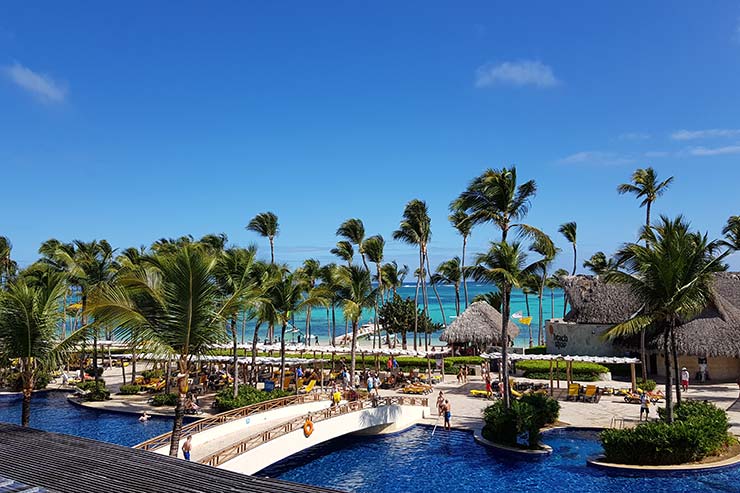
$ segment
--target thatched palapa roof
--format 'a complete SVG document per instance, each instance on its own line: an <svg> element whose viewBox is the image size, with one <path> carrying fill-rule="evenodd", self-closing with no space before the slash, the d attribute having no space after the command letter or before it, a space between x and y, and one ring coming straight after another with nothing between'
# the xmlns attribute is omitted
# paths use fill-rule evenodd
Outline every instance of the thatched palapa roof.
<svg viewBox="0 0 740 493"><path fill-rule="evenodd" d="M734 272L715 273L712 288L712 302L703 312L693 319L682 323L675 331L678 354L711 357L740 357L740 273ZM640 303L626 285L606 283L596 278L588 276L573 276L564 279L564 288L572 309L564 320L584 324L602 324L615 325L627 320L640 309ZM662 351L663 345L662 335L660 334L648 341L647 345L651 350ZM637 345L632 341L626 341L628 345Z"/></svg>
<svg viewBox="0 0 740 493"><path fill-rule="evenodd" d="M472 304L451 323L447 327L439 339L449 343L469 343L485 345L501 345L502 314L486 302L480 301ZM519 333L519 328L510 320L508 328L508 335L513 341Z"/></svg>

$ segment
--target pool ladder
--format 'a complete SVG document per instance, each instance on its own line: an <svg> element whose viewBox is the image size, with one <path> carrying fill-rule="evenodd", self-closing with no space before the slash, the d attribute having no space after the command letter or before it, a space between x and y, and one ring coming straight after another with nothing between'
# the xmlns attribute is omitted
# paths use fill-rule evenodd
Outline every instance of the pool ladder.
<svg viewBox="0 0 740 493"><path fill-rule="evenodd" d="M611 421L610 428L615 429L620 429L624 428L624 418L620 417L612 417Z"/></svg>

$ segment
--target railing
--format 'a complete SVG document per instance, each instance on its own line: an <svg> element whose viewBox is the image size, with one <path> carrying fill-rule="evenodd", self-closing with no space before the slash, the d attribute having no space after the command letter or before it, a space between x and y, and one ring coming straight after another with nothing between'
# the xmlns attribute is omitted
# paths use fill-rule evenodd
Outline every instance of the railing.
<svg viewBox="0 0 740 493"><path fill-rule="evenodd" d="M183 437L187 434L195 434L212 428L219 425L256 414L291 405L330 399L330 394L315 393L303 394L290 396L274 399L228 411L206 418L201 419L182 427ZM147 450L153 450L169 445L170 441L171 433L168 432L138 444L132 448Z"/></svg>
<svg viewBox="0 0 740 493"><path fill-rule="evenodd" d="M275 426L222 449L199 460L200 463L216 467L242 454L263 444L292 432L302 429L307 416L302 416ZM324 421L334 417L378 406L399 405L422 406L429 406L427 397L391 396L380 398L375 402L369 399L354 401L341 405L332 407L316 412L310 413L310 417L313 423Z"/></svg>

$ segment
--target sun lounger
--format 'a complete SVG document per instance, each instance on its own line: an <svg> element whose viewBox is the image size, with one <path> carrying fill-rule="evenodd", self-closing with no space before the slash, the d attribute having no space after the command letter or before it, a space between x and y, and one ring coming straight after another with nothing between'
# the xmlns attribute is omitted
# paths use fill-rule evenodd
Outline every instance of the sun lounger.
<svg viewBox="0 0 740 493"><path fill-rule="evenodd" d="M470 390L471 397L487 397L490 395L484 390L474 390L476 389Z"/></svg>
<svg viewBox="0 0 740 493"><path fill-rule="evenodd" d="M570 384L568 389L568 393L566 397L566 400L572 400L576 401L580 398L579 394L580 390L580 385L578 384Z"/></svg>
<svg viewBox="0 0 740 493"><path fill-rule="evenodd" d="M588 385L586 388L585 392L582 397L583 402L595 402L597 397L597 387L594 385Z"/></svg>
<svg viewBox="0 0 740 493"><path fill-rule="evenodd" d="M312 391L315 386L317 381L315 380L311 380L308 385L305 386L301 388L299 392L308 394Z"/></svg>

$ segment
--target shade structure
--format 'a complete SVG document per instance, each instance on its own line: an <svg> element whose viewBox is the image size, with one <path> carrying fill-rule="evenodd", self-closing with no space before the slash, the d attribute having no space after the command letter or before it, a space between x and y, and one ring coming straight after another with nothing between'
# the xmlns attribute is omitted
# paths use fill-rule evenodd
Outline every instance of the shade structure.
<svg viewBox="0 0 740 493"><path fill-rule="evenodd" d="M469 343L479 345L490 346L494 345L501 346L502 316L500 312L486 302L480 301L472 304L446 328L439 340L454 344L462 344ZM508 330L508 335L511 340L515 339L519 333L519 329L514 322L509 321Z"/></svg>

